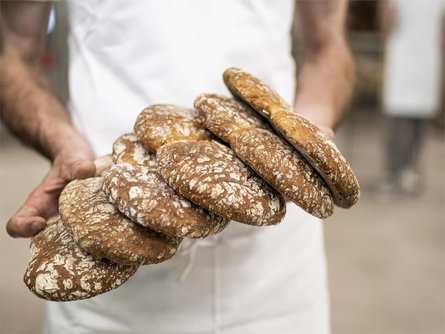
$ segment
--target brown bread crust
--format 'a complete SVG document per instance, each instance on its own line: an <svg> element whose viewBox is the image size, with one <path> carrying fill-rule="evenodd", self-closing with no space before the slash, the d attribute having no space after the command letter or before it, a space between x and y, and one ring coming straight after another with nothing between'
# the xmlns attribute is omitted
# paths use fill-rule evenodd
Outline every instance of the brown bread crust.
<svg viewBox="0 0 445 334"><path fill-rule="evenodd" d="M101 259L87 253L76 244L71 235L63 224L59 216L49 219L47 226L38 234L31 239L31 246L32 256L24 276L24 282L35 295L41 298L52 301L72 301L90 298L116 288L121 285L137 271L138 265L132 266L117 264L105 259Z"/></svg>
<svg viewBox="0 0 445 334"><path fill-rule="evenodd" d="M173 141L182 140L196 140L209 139L210 135L200 122L198 116L194 111L177 105L169 104L156 104L145 109L139 114L134 127L135 132L138 138L141 142L150 152L155 153L162 145Z"/></svg>
<svg viewBox="0 0 445 334"><path fill-rule="evenodd" d="M270 129L266 121L246 104L232 98L228 98L214 94L201 94L195 99L194 104L196 110L203 125L213 133L224 141L229 143L231 134L253 128Z"/></svg>
<svg viewBox="0 0 445 334"><path fill-rule="evenodd" d="M111 153L106 155L102 156L94 160L94 162L96 169L94 177L95 176L103 176L108 169L113 165L113 161Z"/></svg>
<svg viewBox="0 0 445 334"><path fill-rule="evenodd" d="M175 142L164 145L157 152L158 170L167 182L171 186L182 195L203 208L217 213L228 218L244 223L257 226L278 224L285 215L285 203L283 197L273 189L263 180L256 176L252 170L239 160L229 148L217 142L218 141Z"/></svg>
<svg viewBox="0 0 445 334"><path fill-rule="evenodd" d="M217 136L228 142L239 158L247 164L273 187L309 213L320 218L325 218L333 214L333 203L331 195L319 175L310 167L302 156L286 142L280 138L265 124L265 120L244 103L233 99L211 94L202 94L195 101L195 107L204 125Z"/></svg>
<svg viewBox="0 0 445 334"><path fill-rule="evenodd" d="M315 171L306 162L299 153L288 145L280 138L267 130L254 128L236 133L231 137L231 146L237 154L246 164L250 166L263 178L276 189L295 203L307 212L319 218L326 218L333 214L333 201L330 193L321 179Z"/></svg>
<svg viewBox="0 0 445 334"><path fill-rule="evenodd" d="M348 208L355 204L360 198L360 188L357 180L350 166L332 141L319 129L313 124L299 115L269 86L245 71L235 68L229 68L224 72L223 77L225 84L234 96L240 98L249 104L254 109L269 120L274 127L300 152L325 181L332 193L335 204L341 207Z"/></svg>
<svg viewBox="0 0 445 334"><path fill-rule="evenodd" d="M73 236L76 243L86 251L98 257L105 258L117 263L132 265L160 263L172 257L176 252L181 240L176 238L155 232L136 224L121 213L117 209L107 198L102 190L103 178L97 177L80 180L74 180L67 185L62 192L59 199L59 211L64 224Z"/></svg>
<svg viewBox="0 0 445 334"><path fill-rule="evenodd" d="M151 169L156 169L156 156L148 151L137 138L134 133L129 133L121 136L114 142L113 147L113 153L112 155L114 164L123 163L128 163L134 165L141 165L147 167Z"/></svg>
<svg viewBox="0 0 445 334"><path fill-rule="evenodd" d="M115 203L119 210L136 222L153 230L174 236L194 238L203 238L220 232L228 225L229 220L195 205L175 192L157 172L142 166L134 166L127 164L119 164L110 169L104 180L103 188L111 202Z"/></svg>

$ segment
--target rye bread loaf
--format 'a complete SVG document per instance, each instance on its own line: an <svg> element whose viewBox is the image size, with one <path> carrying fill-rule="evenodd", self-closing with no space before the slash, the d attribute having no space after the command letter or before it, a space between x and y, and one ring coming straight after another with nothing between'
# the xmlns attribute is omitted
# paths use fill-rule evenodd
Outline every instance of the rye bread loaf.
<svg viewBox="0 0 445 334"><path fill-rule="evenodd" d="M41 298L52 301L71 301L89 298L119 287L139 269L137 265L131 266L114 263L106 259L101 259L87 253L77 245L58 216L49 220L46 227L39 233L31 239L31 246L32 256L24 276L24 282L35 295Z"/></svg>
<svg viewBox="0 0 445 334"><path fill-rule="evenodd" d="M171 186L182 195L203 208L239 222L257 226L278 224L285 215L285 203L283 197L273 189L263 180L254 174L254 172L236 157L232 150L216 141L201 140L203 141L175 142L163 145L157 152L158 169L160 173Z"/></svg>
<svg viewBox="0 0 445 334"><path fill-rule="evenodd" d="M76 243L86 251L98 257L105 258L117 263L132 265L139 264L148 264L159 263L169 259L175 254L181 239L152 231L135 223L122 214L107 198L102 189L103 177L95 177L71 182L63 189L59 199L59 211L63 222L72 235Z"/></svg>
<svg viewBox="0 0 445 334"><path fill-rule="evenodd" d="M139 165L147 167L151 169L156 169L156 156L148 151L137 138L134 133L129 133L121 136L114 142L113 147L113 153L112 155L114 164L123 163L128 163L134 165Z"/></svg>
<svg viewBox="0 0 445 334"><path fill-rule="evenodd" d="M233 95L243 100L259 113L268 119L273 126L300 152L325 181L332 193L335 204L341 207L348 208L355 204L360 198L360 190L358 182L351 168L334 143L328 138L326 134L309 121L298 115L283 98L268 85L243 70L235 68L228 68L223 75L224 82Z"/></svg>
<svg viewBox="0 0 445 334"><path fill-rule="evenodd" d="M322 179L296 150L273 132L262 118L248 106L240 101L212 94L202 94L195 99L195 107L204 125L214 134L229 143L239 158L277 190L310 214L320 218L325 218L333 214L333 203L332 198Z"/></svg>
<svg viewBox="0 0 445 334"><path fill-rule="evenodd" d="M147 167L127 164L119 164L112 167L105 176L103 188L109 199L127 216L136 222L153 230L174 236L194 238L203 238L220 232L228 225L229 220L212 212L209 212L185 199L167 184L157 171L148 169Z"/></svg>
<svg viewBox="0 0 445 334"><path fill-rule="evenodd" d="M173 141L184 140L201 140L210 138L210 134L200 122L198 116L194 111L177 105L169 104L156 104L144 109L137 118L134 129L138 139L150 152L155 153L162 145Z"/></svg>

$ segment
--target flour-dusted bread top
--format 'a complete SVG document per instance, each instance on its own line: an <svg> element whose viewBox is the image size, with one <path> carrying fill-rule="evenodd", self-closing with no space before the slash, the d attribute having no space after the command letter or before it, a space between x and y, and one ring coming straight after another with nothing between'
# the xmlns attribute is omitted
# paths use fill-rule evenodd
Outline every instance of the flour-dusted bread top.
<svg viewBox="0 0 445 334"><path fill-rule="evenodd" d="M113 165L113 161L111 153L106 155L102 156L94 160L94 162L96 169L95 176L103 176L108 169Z"/></svg>
<svg viewBox="0 0 445 334"><path fill-rule="evenodd" d="M255 128L260 128L269 129L267 122L246 104L235 99L213 94L200 94L195 100L194 105L198 113L200 119L206 128L225 142L229 142L229 139L232 134L246 129Z"/></svg>
<svg viewBox="0 0 445 334"><path fill-rule="evenodd" d="M174 141L181 140L200 140L209 138L209 134L200 122L196 112L178 105L168 104L156 104L144 109L137 118L134 128L136 134L138 138L147 149L154 153L164 144Z"/></svg>
<svg viewBox="0 0 445 334"><path fill-rule="evenodd" d="M333 212L333 201L329 191L320 177L298 152L269 130L253 128L234 134L231 139L231 146L240 158L271 185L307 212L319 218L328 218Z"/></svg>
<svg viewBox="0 0 445 334"><path fill-rule="evenodd" d="M326 134L309 121L300 116L269 86L245 71L235 68L229 68L223 74L224 82L233 95L243 100L253 107L259 113L268 118L271 123L306 159L321 176L331 190L335 204L345 208L352 207L360 198L360 188L357 180L351 168L334 143L328 138Z"/></svg>
<svg viewBox="0 0 445 334"><path fill-rule="evenodd" d="M112 157L115 164L122 163L127 163L135 165L141 165L147 167L151 169L156 169L156 156L148 151L137 138L134 133L129 133L121 136L114 142L113 147L113 153Z"/></svg>
<svg viewBox="0 0 445 334"><path fill-rule="evenodd" d="M115 205L109 202L102 189L103 178L96 177L80 180L74 180L67 185L62 192L59 199L59 212L64 223L73 236L77 244L88 252L96 256L109 259L114 262L124 264L149 264L162 262L172 257L176 252L181 240L177 238L155 232L136 224L119 212Z"/></svg>
<svg viewBox="0 0 445 334"><path fill-rule="evenodd" d="M171 186L182 195L198 205L226 217L243 223L260 226L278 224L285 215L285 203L281 195L273 189L235 156L232 150L216 141L180 142L169 143L161 147L157 154L158 170L167 182Z"/></svg>
<svg viewBox="0 0 445 334"><path fill-rule="evenodd" d="M59 217L48 220L47 226L38 234L31 239L31 245L32 257L24 276L24 282L32 292L41 298L53 301L72 301L90 298L116 288L121 285L136 272L138 265L132 266L117 264L105 259L101 259L87 253L77 245Z"/></svg>
<svg viewBox="0 0 445 334"><path fill-rule="evenodd" d="M104 180L103 188L109 199L126 215L138 223L156 231L175 236L194 238L203 238L220 232L228 225L229 220L206 210L192 203L177 193L165 181L157 172L142 166L135 166L127 164L119 164L110 169Z"/></svg>
<svg viewBox="0 0 445 334"><path fill-rule="evenodd" d="M195 101L195 106L204 125L211 130L214 134L228 142L239 158L269 183L273 187L306 211L320 218L325 218L331 215L333 211L333 203L331 195L320 177L298 152L289 144L278 136L271 128L264 123L268 122L260 116L247 105L241 101L216 95L202 94Z"/></svg>

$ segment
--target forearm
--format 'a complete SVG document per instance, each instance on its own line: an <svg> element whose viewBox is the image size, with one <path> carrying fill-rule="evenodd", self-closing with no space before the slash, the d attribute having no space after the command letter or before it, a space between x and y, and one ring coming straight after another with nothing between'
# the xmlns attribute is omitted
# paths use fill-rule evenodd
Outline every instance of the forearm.
<svg viewBox="0 0 445 334"><path fill-rule="evenodd" d="M9 129L26 144L36 148L40 153L53 160L65 147L68 142L87 147L89 147L72 125L63 107L51 90L42 73L19 58L3 54L0 59L0 89L2 93L1 98L1 118Z"/></svg>
<svg viewBox="0 0 445 334"><path fill-rule="evenodd" d="M355 75L355 65L346 41L345 32L345 21L347 5L347 0L309 1L302 0L298 2L305 54L305 59L298 75L295 99L295 107L298 113L313 121L320 127L333 129L343 116L352 94Z"/></svg>
<svg viewBox="0 0 445 334"><path fill-rule="evenodd" d="M318 125L329 128L334 128L343 117L352 94L355 75L355 66L350 52L345 43L340 43L329 45L315 53L307 56L298 75L296 92L295 97L295 109L303 116L308 118Z"/></svg>

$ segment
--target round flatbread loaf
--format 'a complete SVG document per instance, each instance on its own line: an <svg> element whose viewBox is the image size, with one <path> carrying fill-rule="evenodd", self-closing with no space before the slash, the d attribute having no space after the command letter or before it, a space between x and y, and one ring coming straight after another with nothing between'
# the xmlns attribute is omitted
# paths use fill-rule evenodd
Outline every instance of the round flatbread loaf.
<svg viewBox="0 0 445 334"><path fill-rule="evenodd" d="M122 163L128 163L134 165L139 165L147 167L151 169L156 169L156 156L148 151L137 138L135 134L131 133L123 135L116 140L113 145L113 153L112 157L115 164Z"/></svg>
<svg viewBox="0 0 445 334"><path fill-rule="evenodd" d="M158 150L157 157L159 171L168 184L185 197L203 208L239 222L257 226L278 224L285 215L285 203L283 197L260 178L249 168L236 157L232 150L216 141L203 141L192 142L175 142L164 145Z"/></svg>
<svg viewBox="0 0 445 334"><path fill-rule="evenodd" d="M209 133L200 122L198 117L195 111L177 105L169 104L156 104L144 109L139 115L136 121L134 128L137 137L140 141L150 152L155 153L163 144L180 140L196 140L209 139Z"/></svg>
<svg viewBox="0 0 445 334"><path fill-rule="evenodd" d="M280 138L275 135L271 132L265 129L252 128L248 130L234 134L231 141L231 146L240 158L271 185L307 212L319 218L326 218L332 215L334 206L331 194L320 177L306 162L297 151L292 148Z"/></svg>
<svg viewBox="0 0 445 334"><path fill-rule="evenodd" d="M95 176L103 176L108 169L113 165L113 161L111 153L107 155L101 156L94 160L94 162L96 169Z"/></svg>
<svg viewBox="0 0 445 334"><path fill-rule="evenodd" d="M266 117L271 123L306 159L325 181L332 193L334 199L334 203L341 207L348 208L355 204L360 198L360 188L357 180L351 168L336 146L322 131L309 121L299 115L269 86L245 71L235 68L228 68L223 75L225 84L234 96L240 98L246 102L262 115Z"/></svg>
<svg viewBox="0 0 445 334"><path fill-rule="evenodd" d="M124 264L150 264L163 262L174 255L180 243L181 239L154 232L135 223L120 213L114 205L110 203L102 190L103 178L97 177L80 180L74 180L67 185L62 192L59 199L59 211L64 224L68 229L79 246L95 256L109 259L114 262Z"/></svg>
<svg viewBox="0 0 445 334"><path fill-rule="evenodd" d="M106 259L97 258L81 249L74 241L71 235L63 224L59 216L49 219L46 227L39 233L31 239L31 246L32 256L24 276L24 282L35 295L41 298L52 301L71 301L89 298L119 287L139 269L137 265L131 266L114 263Z"/></svg>
<svg viewBox="0 0 445 334"><path fill-rule="evenodd" d="M228 98L214 94L201 94L194 100L194 106L203 125L219 138L228 143L230 142L230 136L234 133L253 128L270 129L266 121L246 104L232 98Z"/></svg>
<svg viewBox="0 0 445 334"><path fill-rule="evenodd" d="M239 158L249 166L273 187L309 213L320 218L325 218L333 214L333 202L329 191L320 177L297 151L279 137L265 124L265 120L244 103L233 99L211 94L202 94L195 101L195 107L204 125L214 134L229 143Z"/></svg>
<svg viewBox="0 0 445 334"><path fill-rule="evenodd" d="M109 199L126 215L136 222L153 230L174 236L194 238L203 238L220 232L228 225L229 220L212 212L209 212L194 204L175 192L157 172L142 166L135 166L127 164L119 164L110 169L104 178L103 188Z"/></svg>

